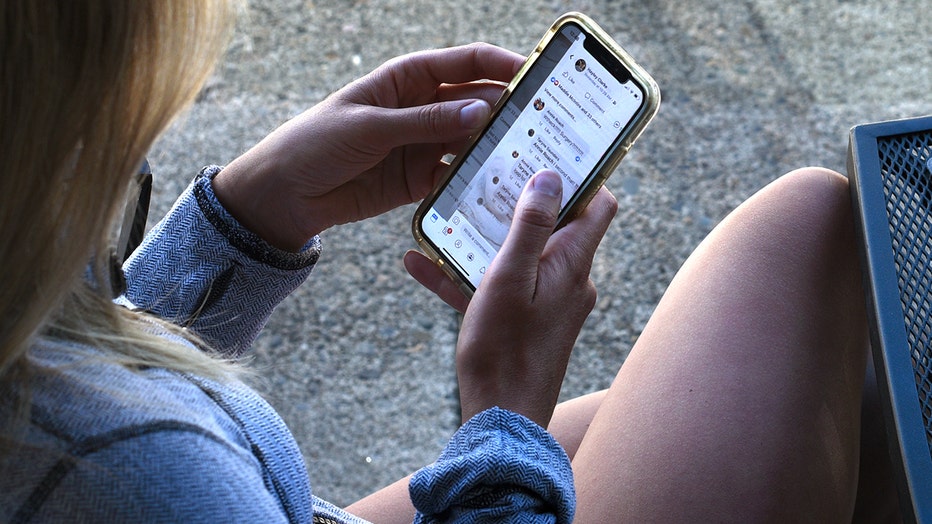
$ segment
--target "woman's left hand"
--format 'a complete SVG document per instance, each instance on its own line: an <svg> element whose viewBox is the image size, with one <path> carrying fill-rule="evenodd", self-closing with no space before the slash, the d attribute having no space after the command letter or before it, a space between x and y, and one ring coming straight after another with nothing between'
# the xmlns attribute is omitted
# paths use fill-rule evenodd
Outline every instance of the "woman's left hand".
<svg viewBox="0 0 932 524"><path fill-rule="evenodd" d="M522 56L488 44L474 44L447 49L419 52L396 58L334 93L324 101L281 126L252 149L232 162L214 180L214 189L221 202L238 221L276 247L295 252L312 237L333 225L357 221L424 198L446 166L441 157L458 151L466 139L487 121L492 105L524 61Z"/></svg>

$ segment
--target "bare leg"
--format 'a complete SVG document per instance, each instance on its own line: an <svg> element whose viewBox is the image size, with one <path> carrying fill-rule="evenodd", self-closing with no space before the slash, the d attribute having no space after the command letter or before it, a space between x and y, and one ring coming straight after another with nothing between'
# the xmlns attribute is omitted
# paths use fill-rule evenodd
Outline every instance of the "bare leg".
<svg viewBox="0 0 932 524"><path fill-rule="evenodd" d="M868 358L867 375L864 381L861 405L861 417L859 465L857 496L852 523L894 523L902 521L883 424L873 367ZM567 401L558 405L548 429L561 444L572 460L606 394L606 389Z"/></svg>
<svg viewBox="0 0 932 524"><path fill-rule="evenodd" d="M561 445L572 461L601 404L607 393L607 389L588 394L561 403L556 406L551 422L547 429Z"/></svg>
<svg viewBox="0 0 932 524"><path fill-rule="evenodd" d="M810 169L793 172L770 185L732 213L698 248L675 278L602 403L574 458L578 492L578 522L711 521L850 521L856 487L861 387L864 373L867 337L847 182L842 176L823 170Z"/></svg>
<svg viewBox="0 0 932 524"><path fill-rule="evenodd" d="M385 524L409 524L413 521L416 512L409 496L408 486L410 475L368 496L346 508L351 513L374 523Z"/></svg>
<svg viewBox="0 0 932 524"><path fill-rule="evenodd" d="M574 459L578 490L578 522L640 521L777 520L793 516L816 520L825 515L847 520L853 507L858 461L858 425L866 346L866 331L846 181L835 173L810 169L794 172L766 188L729 216L694 253L676 277L610 390L587 395L558 406L549 429ZM414 511L407 494L406 478L352 505L349 510L377 522L410 522Z"/></svg>

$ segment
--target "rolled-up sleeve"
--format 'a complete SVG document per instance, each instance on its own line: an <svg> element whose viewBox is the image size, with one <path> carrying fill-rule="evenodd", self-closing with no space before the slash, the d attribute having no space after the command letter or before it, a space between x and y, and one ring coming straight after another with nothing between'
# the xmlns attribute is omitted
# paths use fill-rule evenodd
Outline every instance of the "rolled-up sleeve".
<svg viewBox="0 0 932 524"><path fill-rule="evenodd" d="M498 408L492 408L477 415L464 424L453 437L436 462L418 471L409 482L410 497L418 512L415 523L452 522L503 522L570 523L575 512L575 495L571 465L568 457L553 437L537 424L518 414Z"/></svg>

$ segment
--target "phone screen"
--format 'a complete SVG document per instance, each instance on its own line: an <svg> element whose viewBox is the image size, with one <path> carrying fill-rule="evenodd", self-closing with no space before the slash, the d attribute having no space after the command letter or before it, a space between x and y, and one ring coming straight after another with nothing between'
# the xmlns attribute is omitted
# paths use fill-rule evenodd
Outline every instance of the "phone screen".
<svg viewBox="0 0 932 524"><path fill-rule="evenodd" d="M420 228L425 238L473 288L478 287L483 275L504 241L511 223L517 199L529 178L540 169L549 168L560 174L563 180L563 212L578 198L593 173L597 172L644 104L645 88L637 83L622 63L577 24L570 23L563 26L551 40L463 159L429 208L421 217Z"/></svg>

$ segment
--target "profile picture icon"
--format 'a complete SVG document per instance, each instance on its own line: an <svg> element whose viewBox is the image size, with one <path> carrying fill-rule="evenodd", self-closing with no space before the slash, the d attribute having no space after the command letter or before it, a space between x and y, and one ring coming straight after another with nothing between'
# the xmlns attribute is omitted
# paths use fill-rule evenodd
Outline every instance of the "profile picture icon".
<svg viewBox="0 0 932 524"><path fill-rule="evenodd" d="M545 105L544 101L540 98L536 98L533 103L533 108L534 106L535 110L541 111L545 106Z"/></svg>
<svg viewBox="0 0 932 524"><path fill-rule="evenodd" d="M575 66L575 67L578 72L582 72L586 70L587 65L585 60L581 58L576 61Z"/></svg>

